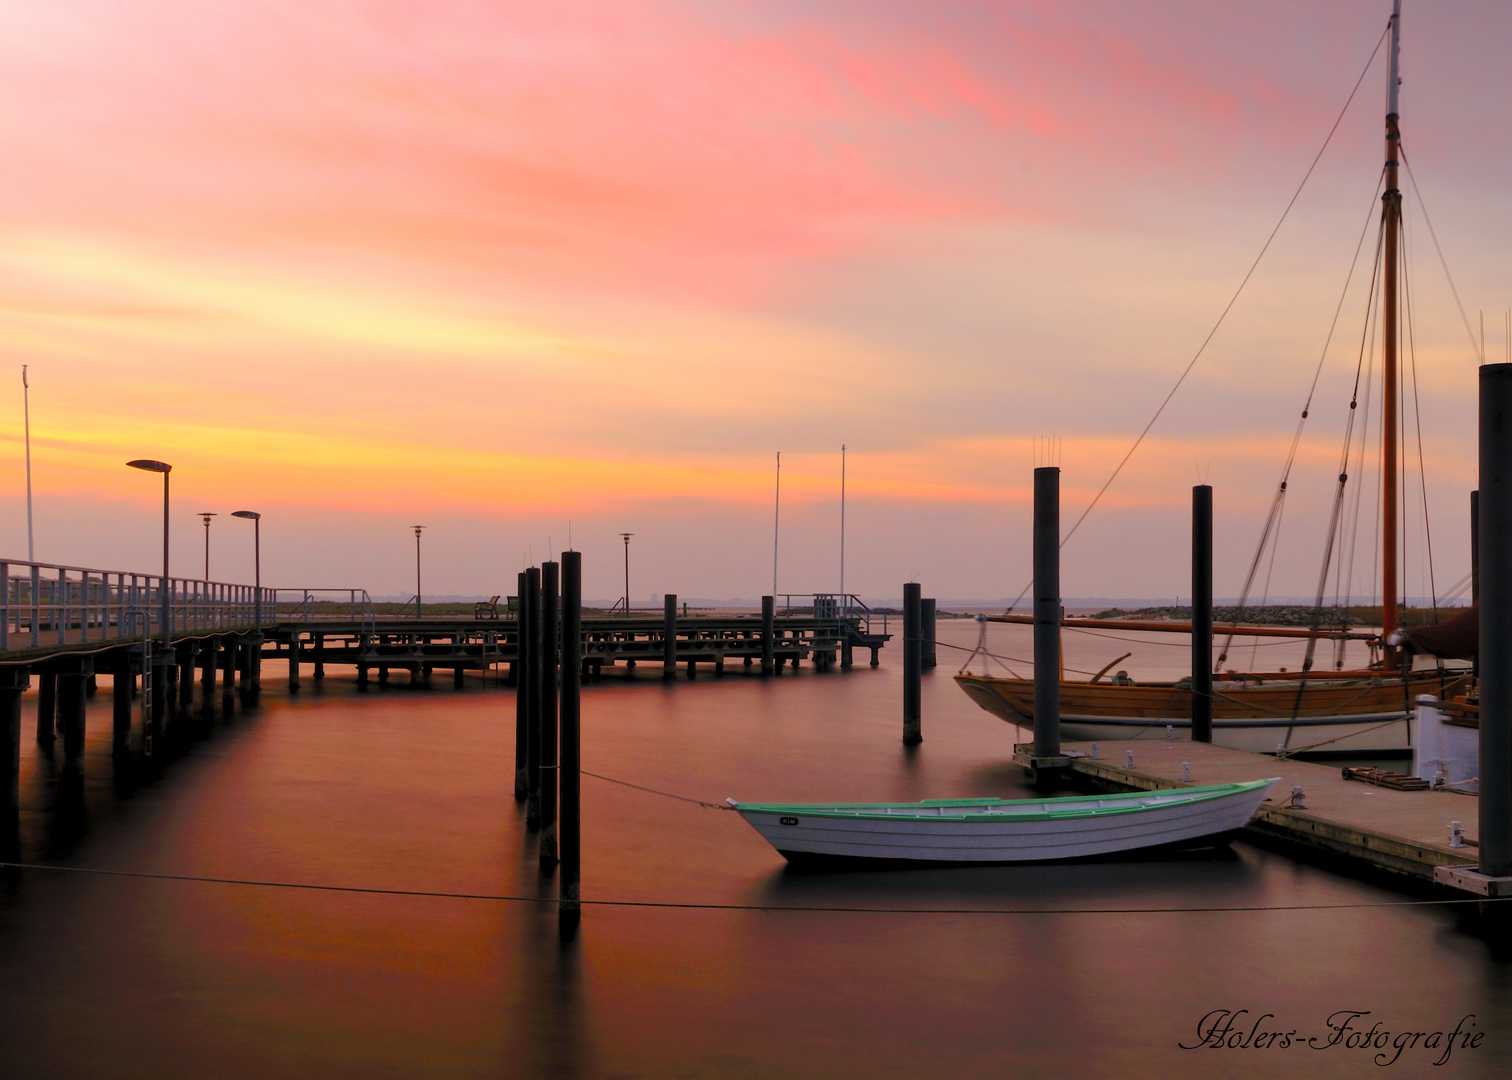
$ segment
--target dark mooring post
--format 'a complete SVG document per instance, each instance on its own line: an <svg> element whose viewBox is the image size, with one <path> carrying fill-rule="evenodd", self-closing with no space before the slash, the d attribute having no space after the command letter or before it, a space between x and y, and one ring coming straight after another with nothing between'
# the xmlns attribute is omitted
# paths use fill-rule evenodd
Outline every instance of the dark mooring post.
<svg viewBox="0 0 1512 1080"><path fill-rule="evenodd" d="M18 809L19 789L22 696L30 684L29 670L24 667L0 667L0 821L14 818Z"/></svg>
<svg viewBox="0 0 1512 1080"><path fill-rule="evenodd" d="M515 762L514 795L516 802L525 802L528 792L527 762L529 717L528 690L530 684L528 660L529 625L527 605L528 587L526 572L521 571L517 581L516 644L515 658L512 668L515 686Z"/></svg>
<svg viewBox="0 0 1512 1080"><path fill-rule="evenodd" d="M129 754L132 719L132 699L134 672L132 657L122 649L112 670L113 690L112 694L113 714L113 754L121 756ZM211 700L207 697L205 702L208 709ZM214 670L212 665L209 670Z"/></svg>
<svg viewBox="0 0 1512 1080"><path fill-rule="evenodd" d="M662 677L665 682L675 679L676 675L677 609L677 594L667 594L664 598L664 619L663 668Z"/></svg>
<svg viewBox="0 0 1512 1080"><path fill-rule="evenodd" d="M71 669L58 674L57 706L59 726L62 736L65 766L77 768L82 758L86 732L86 686L90 672L87 660L82 666L75 660Z"/></svg>
<svg viewBox="0 0 1512 1080"><path fill-rule="evenodd" d="M1061 612L1059 570L1059 467L1041 467L1034 470L1033 564L1034 585L1033 630L1034 664L1034 770L1037 779L1057 767L1060 756L1060 622Z"/></svg>
<svg viewBox="0 0 1512 1080"><path fill-rule="evenodd" d="M1479 651L1481 662L1479 745L1479 873L1493 877L1512 876L1512 557L1512 398L1512 364L1482 365L1479 375L1479 487L1481 574L1480 638Z"/></svg>
<svg viewBox="0 0 1512 1080"><path fill-rule="evenodd" d="M903 716L903 743L910 746L922 743L921 718L921 671L922 649L921 616L921 586L917 583L906 583L904 587Z"/></svg>
<svg viewBox="0 0 1512 1080"><path fill-rule="evenodd" d="M921 666L926 669L932 669L937 666L936 631L936 598L921 598Z"/></svg>
<svg viewBox="0 0 1512 1080"><path fill-rule="evenodd" d="M528 635L522 639L528 643L528 654L526 668L528 683L526 698L527 709L526 804L526 826L532 832L540 827L540 749L538 723L540 708L541 675L540 620L541 578L539 568L533 567L526 570L526 589L523 601L528 622Z"/></svg>
<svg viewBox="0 0 1512 1080"><path fill-rule="evenodd" d="M580 784L580 691L582 660L581 620L581 555L574 550L562 554L563 591L559 777L560 788L559 855L560 859L559 904L560 926L563 934L571 935L580 916L581 823Z"/></svg>
<svg viewBox="0 0 1512 1080"><path fill-rule="evenodd" d="M36 730L36 739L39 744L50 748L54 743L56 726L56 673L45 668L38 672L39 685Z"/></svg>
<svg viewBox="0 0 1512 1080"><path fill-rule="evenodd" d="M762 596L761 665L761 675L770 676L774 670L775 646L775 611L774 596Z"/></svg>
<svg viewBox="0 0 1512 1080"><path fill-rule="evenodd" d="M1212 590L1212 489L1210 485L1198 485L1193 487L1192 520L1192 581L1191 586L1193 610L1191 646L1192 676L1192 720L1191 739L1196 742L1211 743L1213 707L1212 686L1212 647L1213 625Z"/></svg>
<svg viewBox="0 0 1512 1080"><path fill-rule="evenodd" d="M559 621L559 565L549 560L542 565L541 606L542 679L538 719L540 740L540 830L539 860L542 873L549 872L556 866L558 858L557 814L558 806L558 643Z"/></svg>

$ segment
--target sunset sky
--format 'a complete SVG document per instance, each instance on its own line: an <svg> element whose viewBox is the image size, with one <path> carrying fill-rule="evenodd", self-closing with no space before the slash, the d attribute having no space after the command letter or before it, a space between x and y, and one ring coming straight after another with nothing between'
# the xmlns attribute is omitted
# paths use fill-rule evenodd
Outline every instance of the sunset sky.
<svg viewBox="0 0 1512 1080"><path fill-rule="evenodd" d="M591 597L618 596L629 530L634 596L754 597L772 589L773 454L782 451L781 592L838 586L840 445L848 445L846 589L891 598L912 578L937 597L1012 597L1028 581L1031 473L1037 440L1058 436L1068 526L1115 466L1212 327L1302 178L1386 26L1391 3L997 3L662 0L539 3L369 0L0 0L0 426L0 556L26 557L20 365L29 364L38 560L115 569L155 568L160 487L122 463L145 455L173 463L176 570L202 570L201 510L213 511L211 577L251 580L251 531L230 510L262 510L265 583L413 592L413 522L426 524L426 594L509 592L522 565L576 543ZM1185 596L1191 484L1215 485L1219 594L1238 589L1376 191L1386 81L1382 49L1321 163L1238 303L1174 402L1063 557L1065 596ZM1504 358L1512 202L1512 5L1405 0L1401 105L1406 152L1475 336L1484 310L1488 360ZM1407 211L1418 400L1439 590L1467 571L1477 356L1410 185ZM1271 592L1311 591L1365 312L1363 263L1344 302L1295 476ZM1406 549L1410 593L1427 592L1417 495ZM1370 524L1360 526L1359 580L1368 578Z"/></svg>

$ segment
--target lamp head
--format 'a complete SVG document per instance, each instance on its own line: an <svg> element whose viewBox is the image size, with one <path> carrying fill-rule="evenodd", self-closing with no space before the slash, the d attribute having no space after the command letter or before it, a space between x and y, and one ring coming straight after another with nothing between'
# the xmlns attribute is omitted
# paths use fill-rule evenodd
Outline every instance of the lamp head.
<svg viewBox="0 0 1512 1080"><path fill-rule="evenodd" d="M422 530L428 527L424 525L412 525L411 528L413 528L417 539L421 534Z"/></svg>
<svg viewBox="0 0 1512 1080"><path fill-rule="evenodd" d="M200 512L199 516L201 516L207 529L211 518L219 515L215 512Z"/></svg>
<svg viewBox="0 0 1512 1080"><path fill-rule="evenodd" d="M260 519L260 513L246 510L232 512L231 516L245 519L256 520Z"/></svg>
<svg viewBox="0 0 1512 1080"><path fill-rule="evenodd" d="M137 459L125 463L130 467L146 471L166 474L171 472L172 466L164 462L148 459Z"/></svg>

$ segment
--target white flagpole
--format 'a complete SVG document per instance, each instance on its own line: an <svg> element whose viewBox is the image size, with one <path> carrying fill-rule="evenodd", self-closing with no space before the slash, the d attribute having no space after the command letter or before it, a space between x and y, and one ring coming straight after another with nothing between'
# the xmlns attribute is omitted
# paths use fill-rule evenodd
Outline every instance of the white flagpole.
<svg viewBox="0 0 1512 1080"><path fill-rule="evenodd" d="M22 365L24 414L27 503L28 546L28 561L35 562L33 523L31 462L29 427L29 384L27 374L27 365Z"/></svg>
<svg viewBox="0 0 1512 1080"><path fill-rule="evenodd" d="M843 609L846 603L845 596L845 512L846 446L842 444L842 459L840 513L840 603Z"/></svg>
<svg viewBox="0 0 1512 1080"><path fill-rule="evenodd" d="M780 533L780 452L776 452L776 492L774 508L774 552L773 575L773 598L775 603L777 592L778 560L778 541Z"/></svg>

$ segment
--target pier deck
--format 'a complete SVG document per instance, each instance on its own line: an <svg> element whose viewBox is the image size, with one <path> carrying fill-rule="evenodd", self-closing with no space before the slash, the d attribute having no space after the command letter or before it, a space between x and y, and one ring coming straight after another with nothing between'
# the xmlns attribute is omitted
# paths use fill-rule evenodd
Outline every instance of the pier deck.
<svg viewBox="0 0 1512 1080"><path fill-rule="evenodd" d="M1257 754L1182 740L1142 740L1137 742L1111 741L1099 744L1100 758L1091 758L1092 742L1063 743L1062 752L1071 751L1071 771L1090 786L1113 791L1169 789L1276 777L1280 779L1246 831L1257 842L1326 857L1344 857L1360 867L1405 876L1427 884L1436 881L1435 869L1477 863L1477 798L1443 790L1399 791L1344 779L1339 766ZM1461 821L1464 848L1450 847L1450 821ZM1032 744L1015 746L1015 760L1027 765ZM1304 808L1289 808L1293 786L1302 788ZM1133 768L1125 767L1125 750L1134 751ZM1182 762L1189 763L1190 783L1182 780Z"/></svg>

